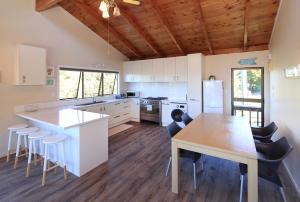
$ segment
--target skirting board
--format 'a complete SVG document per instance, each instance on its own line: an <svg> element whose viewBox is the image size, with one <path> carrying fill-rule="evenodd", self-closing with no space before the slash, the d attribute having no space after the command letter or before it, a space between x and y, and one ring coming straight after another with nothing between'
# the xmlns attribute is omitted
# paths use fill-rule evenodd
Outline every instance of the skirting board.
<svg viewBox="0 0 300 202"><path fill-rule="evenodd" d="M300 198L300 190L290 171L288 168L288 166L287 166L285 161L283 161L283 163L285 170L286 170L289 177L292 182L295 189L297 193L299 198Z"/></svg>

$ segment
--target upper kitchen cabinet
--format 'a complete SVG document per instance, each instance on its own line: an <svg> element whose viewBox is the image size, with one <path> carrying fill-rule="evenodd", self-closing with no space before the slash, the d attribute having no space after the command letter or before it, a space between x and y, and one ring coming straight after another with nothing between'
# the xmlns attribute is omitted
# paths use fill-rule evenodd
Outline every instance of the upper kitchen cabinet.
<svg viewBox="0 0 300 202"><path fill-rule="evenodd" d="M179 82L186 82L188 79L188 65L187 56L179 56L181 57L177 57L175 58L176 74L176 81Z"/></svg>
<svg viewBox="0 0 300 202"><path fill-rule="evenodd" d="M24 45L18 45L17 47L17 51L15 59L15 84L18 85L45 85L46 81L46 49L44 48L35 47Z"/></svg>
<svg viewBox="0 0 300 202"><path fill-rule="evenodd" d="M153 81L156 82L164 82L164 59L160 58L158 59L153 59Z"/></svg>
<svg viewBox="0 0 300 202"><path fill-rule="evenodd" d="M141 80L141 61L126 61L128 62L124 62L124 81L127 82L140 82Z"/></svg>
<svg viewBox="0 0 300 202"><path fill-rule="evenodd" d="M172 82L176 81L176 68L175 57L168 57L170 58L165 58L163 59L164 65L164 81L167 82Z"/></svg>
<svg viewBox="0 0 300 202"><path fill-rule="evenodd" d="M154 81L153 70L153 60L149 59L151 60L142 60L141 63L141 70L142 72L141 77L141 81L144 82L150 82Z"/></svg>

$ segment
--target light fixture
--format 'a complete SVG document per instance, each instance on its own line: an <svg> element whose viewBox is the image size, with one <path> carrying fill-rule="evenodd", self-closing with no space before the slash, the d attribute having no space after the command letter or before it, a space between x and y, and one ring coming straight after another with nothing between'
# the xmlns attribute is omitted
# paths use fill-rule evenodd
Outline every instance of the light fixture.
<svg viewBox="0 0 300 202"><path fill-rule="evenodd" d="M109 14L108 10L102 12L102 17L105 18L109 18L110 17Z"/></svg>
<svg viewBox="0 0 300 202"><path fill-rule="evenodd" d="M99 8L102 12L103 12L108 10L108 6L105 1L101 1Z"/></svg>
<svg viewBox="0 0 300 202"><path fill-rule="evenodd" d="M120 16L120 9L116 6L115 5L113 15L116 16Z"/></svg>

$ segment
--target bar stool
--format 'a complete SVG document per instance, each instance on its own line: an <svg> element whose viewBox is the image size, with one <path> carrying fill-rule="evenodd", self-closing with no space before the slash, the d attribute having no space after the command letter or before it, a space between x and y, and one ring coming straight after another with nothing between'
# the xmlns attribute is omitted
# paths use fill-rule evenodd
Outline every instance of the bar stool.
<svg viewBox="0 0 300 202"><path fill-rule="evenodd" d="M57 173L57 169L59 165L58 160L58 154L59 156L58 150L58 146L61 145L62 159L62 161L64 169L64 180L67 180L67 173L65 159L64 141L67 139L67 136L63 135L51 135L53 136L48 136L43 139L43 143L45 147L44 152L44 162L43 169L42 186L46 185L45 184L46 177L46 173L54 169L55 170L55 174ZM55 159L56 161L54 166L50 167L49 154L49 146L52 145L55 147L55 152L54 150L55 155ZM48 164L48 169L47 166L47 162Z"/></svg>
<svg viewBox="0 0 300 202"><path fill-rule="evenodd" d="M9 134L8 145L7 158L7 162L9 162L10 158L10 154L11 146L12 136L15 135L18 130L28 127L28 125L26 124L15 124L17 125L13 125L9 127L8 128Z"/></svg>
<svg viewBox="0 0 300 202"><path fill-rule="evenodd" d="M17 141L16 156L15 161L14 168L17 168L18 162L18 158L23 156L27 156L28 154L28 149L27 138L30 134L39 130L39 128L35 127L27 127L29 128L24 128L19 130L16 132L18 136L17 139ZM25 153L20 155L20 151L21 141L22 137L23 137L25 149Z"/></svg>
<svg viewBox="0 0 300 202"><path fill-rule="evenodd" d="M29 148L28 161L26 173L26 177L29 177L30 171L30 166L31 162L32 154L34 154L34 163L35 167L37 165L37 161L41 161L41 165L43 165L42 162L43 148L42 142L44 138L50 135L50 132L46 131L38 131L33 133L32 132L29 136L28 134L29 146ZM39 153L41 157L38 160L37 157L37 147L36 142L39 142L39 147L40 153Z"/></svg>

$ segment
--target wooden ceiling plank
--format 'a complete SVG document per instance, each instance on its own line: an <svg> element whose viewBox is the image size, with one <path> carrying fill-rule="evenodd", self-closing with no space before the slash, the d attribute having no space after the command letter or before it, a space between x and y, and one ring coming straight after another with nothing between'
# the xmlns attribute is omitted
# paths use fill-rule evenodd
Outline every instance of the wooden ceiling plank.
<svg viewBox="0 0 300 202"><path fill-rule="evenodd" d="M248 33L249 17L249 0L245 0L245 5L244 20L244 33L243 46L243 50L246 51L247 51L248 43Z"/></svg>
<svg viewBox="0 0 300 202"><path fill-rule="evenodd" d="M43 11L47 10L53 7L62 1L63 0L36 0L36 11L40 12Z"/></svg>
<svg viewBox="0 0 300 202"><path fill-rule="evenodd" d="M90 7L83 2L81 2L74 0L74 4L82 10L85 14L90 16L91 17L97 22L98 22L105 28L107 28L108 26L108 22L103 19L101 15L100 11L94 9ZM110 33L119 40L125 45L126 45L131 52L138 57L144 57L144 55L127 39L120 33L111 25L109 25L109 29Z"/></svg>
<svg viewBox="0 0 300 202"><path fill-rule="evenodd" d="M204 19L202 9L201 3L200 1L202 0L194 0L196 5L197 5L197 7L199 18L200 23L202 27L203 33L205 37L206 42L209 50L210 54L214 55L214 53L211 42L209 38L208 32L207 30L206 23Z"/></svg>
<svg viewBox="0 0 300 202"><path fill-rule="evenodd" d="M164 54L156 44L155 44L153 39L138 22L138 21L125 7L121 6L119 6L120 12L121 12L121 16L125 18L130 25L134 28L145 41L150 48L151 48L154 53L161 57L165 55Z"/></svg>
<svg viewBox="0 0 300 202"><path fill-rule="evenodd" d="M186 55L185 54L185 50L184 52L183 46L179 40L177 38L176 40L176 35L174 33L171 29L171 26L167 19L164 15L160 8L159 7L156 0L153 0L152 3L150 0L149 3L151 2L151 5L156 14L159 18L160 22L163 26L164 28L167 32L170 37L180 52L180 54Z"/></svg>

